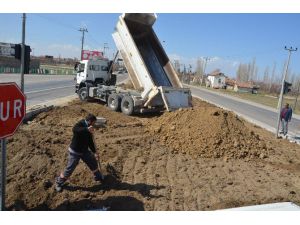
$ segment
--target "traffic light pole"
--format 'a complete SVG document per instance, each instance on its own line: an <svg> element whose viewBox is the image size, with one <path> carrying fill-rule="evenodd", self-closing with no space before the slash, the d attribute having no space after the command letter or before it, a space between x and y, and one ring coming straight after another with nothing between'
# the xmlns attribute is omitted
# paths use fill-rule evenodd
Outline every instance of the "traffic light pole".
<svg viewBox="0 0 300 225"><path fill-rule="evenodd" d="M278 132L279 132L281 112L283 100L284 87L285 81L287 75L290 59L292 50L293 51L297 51L297 47L296 49L294 49L291 47L289 48L285 47L285 50L289 51L287 64L285 70L284 74L283 75L282 81L281 90L279 98L278 107L278 118L277 123L276 138L278 138Z"/></svg>
<svg viewBox="0 0 300 225"><path fill-rule="evenodd" d="M25 62L25 29L26 19L26 15L27 14L23 13L22 26L22 37L21 54L21 90L24 94L24 78Z"/></svg>

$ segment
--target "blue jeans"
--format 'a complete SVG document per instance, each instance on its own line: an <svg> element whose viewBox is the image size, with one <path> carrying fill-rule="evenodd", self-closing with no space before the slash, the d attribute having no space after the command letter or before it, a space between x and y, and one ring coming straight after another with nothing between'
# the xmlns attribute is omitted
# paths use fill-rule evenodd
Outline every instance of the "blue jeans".
<svg viewBox="0 0 300 225"><path fill-rule="evenodd" d="M281 123L282 129L281 130L285 136L288 132L288 121L286 121L283 119L281 119Z"/></svg>
<svg viewBox="0 0 300 225"><path fill-rule="evenodd" d="M78 164L80 160L81 159L88 167L94 174L95 178L96 179L102 176L99 170L97 161L94 155L90 152L79 154L72 152L69 151L68 160L67 166L66 167L64 171L61 175L57 177L56 182L59 185L63 185L64 182L71 176Z"/></svg>

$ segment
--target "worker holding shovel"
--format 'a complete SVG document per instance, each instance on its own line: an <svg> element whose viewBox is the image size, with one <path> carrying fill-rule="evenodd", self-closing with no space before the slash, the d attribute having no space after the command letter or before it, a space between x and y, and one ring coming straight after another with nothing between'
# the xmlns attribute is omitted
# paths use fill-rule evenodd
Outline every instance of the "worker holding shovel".
<svg viewBox="0 0 300 225"><path fill-rule="evenodd" d="M103 174L101 174L100 169L97 162L99 159L97 152L96 154L96 149L93 136L94 129L93 126L97 120L95 116L90 114L84 119L79 121L73 128L73 137L70 145L68 151L68 163L63 173L60 174L56 179L56 185L55 187L58 192L62 191L63 186L65 182L71 175L75 169L81 159L89 168L93 173L95 181L99 181L103 182L104 178Z"/></svg>

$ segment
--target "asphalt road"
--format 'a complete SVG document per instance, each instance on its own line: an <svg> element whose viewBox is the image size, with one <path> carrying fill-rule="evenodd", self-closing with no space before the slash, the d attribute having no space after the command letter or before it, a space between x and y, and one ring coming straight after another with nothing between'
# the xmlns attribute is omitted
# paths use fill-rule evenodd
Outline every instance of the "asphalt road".
<svg viewBox="0 0 300 225"><path fill-rule="evenodd" d="M27 97L27 106L31 106L39 104L59 98L70 96L75 94L75 85L74 76L58 75L24 75L24 90ZM20 86L20 74L0 74L0 83L7 82L16 82ZM121 82L128 78L126 75L119 75L117 81L117 82Z"/></svg>
<svg viewBox="0 0 300 225"><path fill-rule="evenodd" d="M192 92L192 95L196 96L200 98L216 105L223 108L233 111L238 114L254 123L274 132L276 130L277 118L277 114L275 110L271 110L266 107L262 106L261 107L257 104L252 104L248 102L241 100L235 99L229 96L228 97L202 88L197 88L189 86ZM300 132L300 120L297 118L292 118L292 120L289 124L289 130L291 134L299 136Z"/></svg>

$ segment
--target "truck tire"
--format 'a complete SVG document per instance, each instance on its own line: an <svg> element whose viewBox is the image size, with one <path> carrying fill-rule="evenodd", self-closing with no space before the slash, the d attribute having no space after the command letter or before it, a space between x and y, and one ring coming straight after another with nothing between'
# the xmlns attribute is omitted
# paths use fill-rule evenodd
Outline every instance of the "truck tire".
<svg viewBox="0 0 300 225"><path fill-rule="evenodd" d="M79 89L78 94L81 101L88 101L89 99L87 87L83 87Z"/></svg>
<svg viewBox="0 0 300 225"><path fill-rule="evenodd" d="M120 111L121 109L121 102L122 100L120 96L115 93L114 93L110 95L109 96L107 102L108 108L112 110L113 111Z"/></svg>
<svg viewBox="0 0 300 225"><path fill-rule="evenodd" d="M134 102L132 98L133 97L128 96L127 96L123 97L123 98L121 102L121 110L124 114L129 115L133 115L134 111Z"/></svg>

